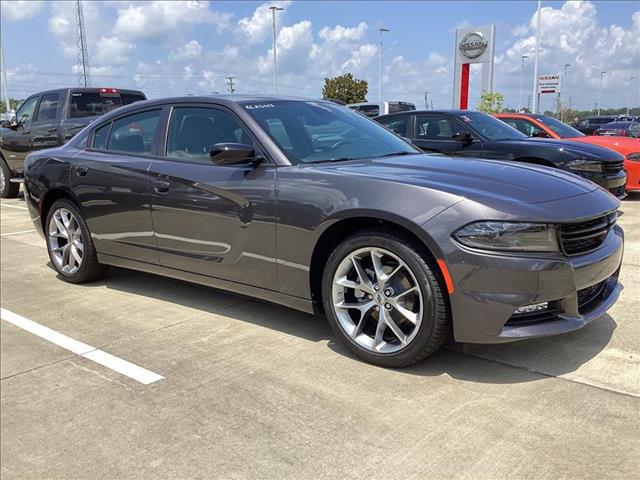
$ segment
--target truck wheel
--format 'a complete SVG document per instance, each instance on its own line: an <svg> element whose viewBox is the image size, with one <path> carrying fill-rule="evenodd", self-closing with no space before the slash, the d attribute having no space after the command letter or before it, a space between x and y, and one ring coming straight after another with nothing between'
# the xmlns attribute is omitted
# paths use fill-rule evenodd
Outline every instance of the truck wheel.
<svg viewBox="0 0 640 480"><path fill-rule="evenodd" d="M10 182L11 174L5 162L0 159L0 198L15 198L18 196L20 188L20 184Z"/></svg>
<svg viewBox="0 0 640 480"><path fill-rule="evenodd" d="M418 362L438 350L445 342L449 333L450 317L445 292L435 273L435 268L432 263L423 253L423 247L415 241L385 230L367 230L348 237L331 254L324 272L322 285L324 309L331 327L339 338L359 357L368 362L386 367L403 367Z"/></svg>

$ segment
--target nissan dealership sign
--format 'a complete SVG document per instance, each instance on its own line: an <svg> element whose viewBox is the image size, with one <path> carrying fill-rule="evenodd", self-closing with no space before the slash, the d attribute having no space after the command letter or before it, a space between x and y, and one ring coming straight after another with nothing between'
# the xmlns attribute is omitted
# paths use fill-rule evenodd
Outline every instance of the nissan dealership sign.
<svg viewBox="0 0 640 480"><path fill-rule="evenodd" d="M496 29L494 25L489 25L460 29L456 29L455 46L453 108L468 109L469 102L470 64L482 64L481 92L493 92L493 78Z"/></svg>
<svg viewBox="0 0 640 480"><path fill-rule="evenodd" d="M561 75L557 74L544 74L538 76L538 94L561 94L562 79Z"/></svg>
<svg viewBox="0 0 640 480"><path fill-rule="evenodd" d="M481 56L484 52L489 44L488 40L485 37L482 32L475 32L475 31L466 34L459 44L459 49L462 55L468 59L475 59Z"/></svg>

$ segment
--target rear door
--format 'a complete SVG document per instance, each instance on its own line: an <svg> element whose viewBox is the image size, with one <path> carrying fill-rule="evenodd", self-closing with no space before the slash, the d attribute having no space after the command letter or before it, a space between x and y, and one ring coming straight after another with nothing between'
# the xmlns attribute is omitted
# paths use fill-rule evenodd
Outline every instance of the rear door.
<svg viewBox="0 0 640 480"><path fill-rule="evenodd" d="M148 180L148 170L155 152L162 108L155 108L129 113L108 123L97 126L87 141L88 148L77 156L71 174L71 188L81 207L90 229L97 251L101 253L155 264L159 264L151 217L151 197Z"/></svg>
<svg viewBox="0 0 640 480"><path fill-rule="evenodd" d="M255 144L255 140L248 130L230 110L209 105L184 104L173 106L169 120L164 158L153 161L150 170L150 182L152 186L153 220L161 264L168 267L269 289L277 290L275 231L275 166L268 158L258 165L247 164L222 166L211 163L209 152L212 145L224 142Z"/></svg>
<svg viewBox="0 0 640 480"><path fill-rule="evenodd" d="M60 92L53 92L51 93L43 94L39 102L31 129L31 146L32 150L37 150L47 148L51 148L60 145L58 131L58 127L62 103L62 96Z"/></svg>
<svg viewBox="0 0 640 480"><path fill-rule="evenodd" d="M482 151L482 143L474 139L470 144L452 138L457 134L462 133L468 133L473 136L469 130L454 118L443 115L435 114L416 114L414 118L412 141L414 144L426 152L458 156L474 156L479 155Z"/></svg>

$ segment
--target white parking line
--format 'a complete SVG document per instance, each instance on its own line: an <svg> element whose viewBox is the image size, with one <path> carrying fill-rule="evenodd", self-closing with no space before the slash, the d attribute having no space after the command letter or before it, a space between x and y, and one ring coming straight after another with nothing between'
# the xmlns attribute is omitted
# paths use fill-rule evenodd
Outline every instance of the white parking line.
<svg viewBox="0 0 640 480"><path fill-rule="evenodd" d="M4 206L4 207L17 209L24 210L29 210L25 207L23 207L21 206L8 204L4 202L0 202L0 205Z"/></svg>
<svg viewBox="0 0 640 480"><path fill-rule="evenodd" d="M162 376L115 356L67 336L31 320L3 308L0 308L0 316L3 320L59 346L76 354L99 364L146 385L150 384L164 378Z"/></svg>
<svg viewBox="0 0 640 480"><path fill-rule="evenodd" d="M13 232L4 233L0 234L0 236L7 236L18 235L28 233L36 232L36 230L35 229L32 229L28 230Z"/></svg>

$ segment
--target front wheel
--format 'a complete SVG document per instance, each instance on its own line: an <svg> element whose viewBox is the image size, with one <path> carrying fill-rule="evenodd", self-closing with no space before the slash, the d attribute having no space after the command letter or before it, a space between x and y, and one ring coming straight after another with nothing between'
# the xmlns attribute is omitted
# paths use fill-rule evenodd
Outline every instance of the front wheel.
<svg viewBox="0 0 640 480"><path fill-rule="evenodd" d="M323 305L330 324L338 337L361 359L385 367L403 367L418 362L438 350L445 343L449 330L449 314L444 292L422 245L410 239L382 230L370 230L358 233L344 240L330 256L323 275Z"/></svg>
<svg viewBox="0 0 640 480"><path fill-rule="evenodd" d="M98 263L97 254L90 235L88 226L74 203L66 199L62 199L55 202L50 209L47 216L45 232L49 256L54 267L62 279L71 283L83 283L98 279L105 274L107 267Z"/></svg>
<svg viewBox="0 0 640 480"><path fill-rule="evenodd" d="M15 198L18 196L20 188L20 184L16 183L10 182L11 177L11 173L8 167L2 159L0 159L0 198Z"/></svg>

